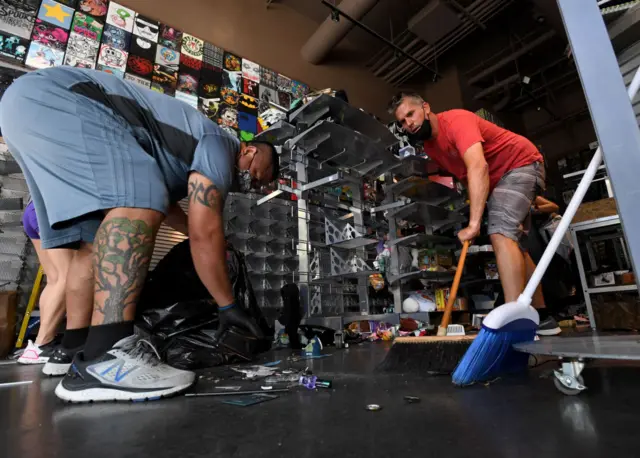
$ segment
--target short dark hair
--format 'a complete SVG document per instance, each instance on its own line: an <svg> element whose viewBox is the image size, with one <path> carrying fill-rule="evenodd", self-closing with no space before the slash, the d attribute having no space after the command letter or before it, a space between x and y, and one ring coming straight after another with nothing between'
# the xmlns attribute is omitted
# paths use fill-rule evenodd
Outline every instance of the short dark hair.
<svg viewBox="0 0 640 458"><path fill-rule="evenodd" d="M397 108L402 104L405 99L412 99L417 102L421 104L425 102L422 96L415 92L408 92L402 91L394 95L391 100L388 106L388 112L395 115Z"/></svg>
<svg viewBox="0 0 640 458"><path fill-rule="evenodd" d="M267 141L258 140L254 140L247 143L248 145L252 145L258 147L262 145L266 146L271 152L272 168L272 181L278 179L280 171L279 156L278 152L273 144Z"/></svg>

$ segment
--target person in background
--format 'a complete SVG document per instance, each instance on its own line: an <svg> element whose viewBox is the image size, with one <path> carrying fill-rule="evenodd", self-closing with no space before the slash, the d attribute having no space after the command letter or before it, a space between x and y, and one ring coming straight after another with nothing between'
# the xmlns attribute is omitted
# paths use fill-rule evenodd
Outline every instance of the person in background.
<svg viewBox="0 0 640 458"><path fill-rule="evenodd" d="M46 364L54 352L57 330L65 314L65 293L67 272L74 252L68 249L58 249L48 250L41 247L40 232L33 202L29 202L23 215L23 223L24 231L33 244L40 264L46 277L46 285L41 293L39 302L40 316L40 327L34 343L30 339L26 348L17 361L20 364Z"/></svg>
<svg viewBox="0 0 640 458"><path fill-rule="evenodd" d="M548 215L553 218L558 215L559 210L559 206L553 202L541 196L537 196L534 201L532 205L532 210L535 215Z"/></svg>
<svg viewBox="0 0 640 458"><path fill-rule="evenodd" d="M535 264L520 243L530 224L530 208L535 198L545 186L545 173L542 154L529 140L483 119L471 112L464 110L452 110L436 114L419 94L401 92L391 100L389 111L414 143L423 143L425 153L443 169L452 174L468 188L470 204L470 218L468 226L457 234L461 242L472 241L480 234L482 217L486 206L489 213L488 232L496 257L502 287L506 302L515 302L524 289L527 280L535 270ZM532 304L540 314L539 331L558 328L555 320L547 314L540 286L533 297Z"/></svg>

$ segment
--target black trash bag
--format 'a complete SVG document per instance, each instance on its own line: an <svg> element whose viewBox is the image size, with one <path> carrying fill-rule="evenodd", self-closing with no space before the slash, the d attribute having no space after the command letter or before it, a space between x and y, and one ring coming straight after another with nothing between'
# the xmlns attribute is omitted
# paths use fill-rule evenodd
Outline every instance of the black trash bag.
<svg viewBox="0 0 640 458"><path fill-rule="evenodd" d="M268 324L255 298L242 254L228 244L227 255L228 270L237 306L241 307L255 320L265 335L264 339L255 339L249 333L233 327L217 339L211 334L200 332L205 329L214 330L218 327L218 309L213 299L198 277L191 257L189 241L185 240L177 245L163 258L149 275L142 292L137 311L136 324L150 334L166 363L185 369L210 367L238 360L249 360L257 354L270 349L274 331Z"/></svg>

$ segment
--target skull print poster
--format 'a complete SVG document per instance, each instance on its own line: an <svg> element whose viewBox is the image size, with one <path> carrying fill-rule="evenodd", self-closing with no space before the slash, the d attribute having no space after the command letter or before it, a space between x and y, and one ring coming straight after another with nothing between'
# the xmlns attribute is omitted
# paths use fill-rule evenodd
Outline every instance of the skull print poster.
<svg viewBox="0 0 640 458"><path fill-rule="evenodd" d="M128 53L124 51L105 44L103 44L100 48L98 60L98 64L99 64L124 72L126 68Z"/></svg>

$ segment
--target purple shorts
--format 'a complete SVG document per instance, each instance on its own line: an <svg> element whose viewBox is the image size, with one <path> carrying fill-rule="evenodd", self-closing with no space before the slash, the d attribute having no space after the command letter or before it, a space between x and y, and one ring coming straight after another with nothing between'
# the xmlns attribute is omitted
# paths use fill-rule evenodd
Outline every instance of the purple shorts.
<svg viewBox="0 0 640 458"><path fill-rule="evenodd" d="M25 232L30 239L40 240L39 227L33 201L26 207L24 212L22 220L24 229Z"/></svg>

